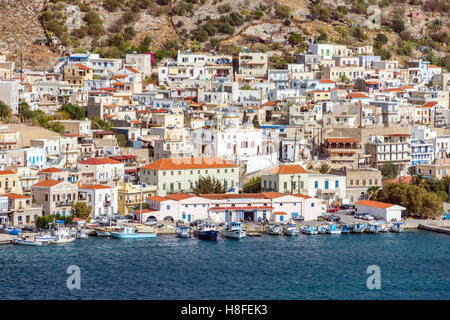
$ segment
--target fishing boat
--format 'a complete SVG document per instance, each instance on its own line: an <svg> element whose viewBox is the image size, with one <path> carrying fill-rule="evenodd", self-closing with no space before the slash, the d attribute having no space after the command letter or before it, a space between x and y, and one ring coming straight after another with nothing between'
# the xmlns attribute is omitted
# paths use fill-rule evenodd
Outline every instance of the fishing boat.
<svg viewBox="0 0 450 320"><path fill-rule="evenodd" d="M195 235L200 239L205 240L217 240L218 231L216 230L216 226L213 224L203 224L195 231Z"/></svg>
<svg viewBox="0 0 450 320"><path fill-rule="evenodd" d="M372 224L368 224L365 229L365 232L369 233L373 233L374 234L378 233L378 229L376 225Z"/></svg>
<svg viewBox="0 0 450 320"><path fill-rule="evenodd" d="M98 237L109 237L111 236L111 232L121 231L123 229L120 227L96 227L98 228L94 228L94 230L96 233Z"/></svg>
<svg viewBox="0 0 450 320"><path fill-rule="evenodd" d="M318 226L317 228L316 226L317 233L320 234L325 234L327 230L327 227L322 226Z"/></svg>
<svg viewBox="0 0 450 320"><path fill-rule="evenodd" d="M242 228L242 223L240 222L229 222L227 227L223 230L223 235L228 238L239 239L245 238L247 235L247 231Z"/></svg>
<svg viewBox="0 0 450 320"><path fill-rule="evenodd" d="M77 239L88 239L89 237L86 231L82 229L81 229L77 231L76 236Z"/></svg>
<svg viewBox="0 0 450 320"><path fill-rule="evenodd" d="M267 229L266 233L270 235L281 235L283 232L282 227L279 225L272 225Z"/></svg>
<svg viewBox="0 0 450 320"><path fill-rule="evenodd" d="M352 227L351 233L360 234L364 233L365 229L365 225L363 224L362 224L356 223L358 224L354 224Z"/></svg>
<svg viewBox="0 0 450 320"><path fill-rule="evenodd" d="M126 226L122 228L122 231L116 231L110 232L110 235L115 238L124 239L139 239L156 238L157 234L156 228L155 230L154 228L152 232L138 232L136 227L132 226Z"/></svg>
<svg viewBox="0 0 450 320"><path fill-rule="evenodd" d="M403 223L394 223L394 224L390 226L389 231L392 232L399 233L403 231L404 230L403 225Z"/></svg>
<svg viewBox="0 0 450 320"><path fill-rule="evenodd" d="M191 228L186 226L181 226L176 229L176 236L180 238L190 238L192 237L192 233L190 232Z"/></svg>
<svg viewBox="0 0 450 320"><path fill-rule="evenodd" d="M303 229L303 233L309 235L317 235L318 233L317 229L313 226L308 226L310 227L306 227Z"/></svg>
<svg viewBox="0 0 450 320"><path fill-rule="evenodd" d="M39 234L35 236L36 241L38 241L44 243L51 243L51 241L55 240L55 236L53 235L49 232L44 232Z"/></svg>
<svg viewBox="0 0 450 320"><path fill-rule="evenodd" d="M73 242L77 239L76 238L70 231L70 230L63 228L59 228L55 233L55 239L50 241L50 243L55 244L65 244Z"/></svg>
<svg viewBox="0 0 450 320"><path fill-rule="evenodd" d="M36 237L32 237L22 236L20 237L16 237L12 242L17 245L24 245L35 246L39 246L43 245L43 243L39 241L36 240Z"/></svg>
<svg viewBox="0 0 450 320"><path fill-rule="evenodd" d="M284 229L284 235L290 236L294 236L299 235L299 231L296 224L290 223L288 223Z"/></svg>
<svg viewBox="0 0 450 320"><path fill-rule="evenodd" d="M341 229L341 233L343 234L347 234L351 233L352 229L352 227L347 225L342 225Z"/></svg>
<svg viewBox="0 0 450 320"><path fill-rule="evenodd" d="M332 224L330 225L326 228L326 232L327 234L336 235L341 234L341 229L337 228L336 224Z"/></svg>
<svg viewBox="0 0 450 320"><path fill-rule="evenodd" d="M380 232L384 233L388 231L388 229L385 223L383 222L378 222L377 224L377 228L378 232Z"/></svg>

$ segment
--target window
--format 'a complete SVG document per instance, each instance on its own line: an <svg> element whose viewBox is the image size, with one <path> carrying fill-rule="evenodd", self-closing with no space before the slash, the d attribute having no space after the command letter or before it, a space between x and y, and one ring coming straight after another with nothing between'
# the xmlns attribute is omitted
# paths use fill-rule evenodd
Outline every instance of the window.
<svg viewBox="0 0 450 320"><path fill-rule="evenodd" d="M318 181L315 181L314 184L314 188L317 189L318 187Z"/></svg>
<svg viewBox="0 0 450 320"><path fill-rule="evenodd" d="M354 180L350 179L350 185L353 185L353 181Z"/></svg>
<svg viewBox="0 0 450 320"><path fill-rule="evenodd" d="M339 188L339 182L337 179L335 182L335 188Z"/></svg>
<svg viewBox="0 0 450 320"><path fill-rule="evenodd" d="M170 210L170 205L166 205L166 209L169 210Z"/></svg>
<svg viewBox="0 0 450 320"><path fill-rule="evenodd" d="M313 203L311 203L311 207L315 207L315 204Z"/></svg>
<svg viewBox="0 0 450 320"><path fill-rule="evenodd" d="M284 182L284 189L287 189L287 182Z"/></svg>

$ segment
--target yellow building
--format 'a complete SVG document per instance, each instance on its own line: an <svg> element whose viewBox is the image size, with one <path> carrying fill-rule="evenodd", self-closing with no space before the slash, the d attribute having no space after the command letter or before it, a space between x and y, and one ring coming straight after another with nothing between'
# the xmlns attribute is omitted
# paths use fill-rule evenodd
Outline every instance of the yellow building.
<svg viewBox="0 0 450 320"><path fill-rule="evenodd" d="M133 214L134 208L138 208L141 202L144 204L147 198L156 194L157 187L153 185L149 186L133 185L129 183L123 183L118 189L118 210L121 215Z"/></svg>
<svg viewBox="0 0 450 320"><path fill-rule="evenodd" d="M19 131L10 131L6 129L0 129L0 150L6 150L17 149L17 145L19 141L19 135L20 135Z"/></svg>
<svg viewBox="0 0 450 320"><path fill-rule="evenodd" d="M81 64L72 64L64 67L64 81L66 81L70 84L83 87L84 85L84 81L89 80L93 80L93 73L92 69Z"/></svg>
<svg viewBox="0 0 450 320"><path fill-rule="evenodd" d="M17 193L21 192L21 190L19 190L19 178L17 173L11 170L4 170L0 171L0 194Z"/></svg>

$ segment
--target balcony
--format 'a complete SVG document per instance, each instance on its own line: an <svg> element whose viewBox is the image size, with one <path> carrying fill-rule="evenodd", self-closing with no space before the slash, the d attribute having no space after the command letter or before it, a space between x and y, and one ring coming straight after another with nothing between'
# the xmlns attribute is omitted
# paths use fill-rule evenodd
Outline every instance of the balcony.
<svg viewBox="0 0 450 320"><path fill-rule="evenodd" d="M67 200L63 201L59 201L55 203L55 206L58 207L64 207L71 206L75 203L74 202L73 200Z"/></svg>
<svg viewBox="0 0 450 320"><path fill-rule="evenodd" d="M108 207L111 206L111 201L107 200L105 200L103 204L104 207Z"/></svg>

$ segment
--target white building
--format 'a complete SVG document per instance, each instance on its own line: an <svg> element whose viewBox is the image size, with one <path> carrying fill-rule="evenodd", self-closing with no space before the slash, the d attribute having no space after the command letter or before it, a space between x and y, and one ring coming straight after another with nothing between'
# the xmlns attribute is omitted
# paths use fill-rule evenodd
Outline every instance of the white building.
<svg viewBox="0 0 450 320"><path fill-rule="evenodd" d="M356 209L359 214L363 213L367 213L376 218L388 221L396 220L399 221L401 220L401 215L402 211L406 210L406 208L401 206L387 203L369 200L362 200L355 203Z"/></svg>
<svg viewBox="0 0 450 320"><path fill-rule="evenodd" d="M104 215L112 216L114 214L118 212L118 198L117 187L110 187L102 185L95 184L83 186L79 188L79 201L86 202L87 205L92 207L91 219L94 219L99 216Z"/></svg>

